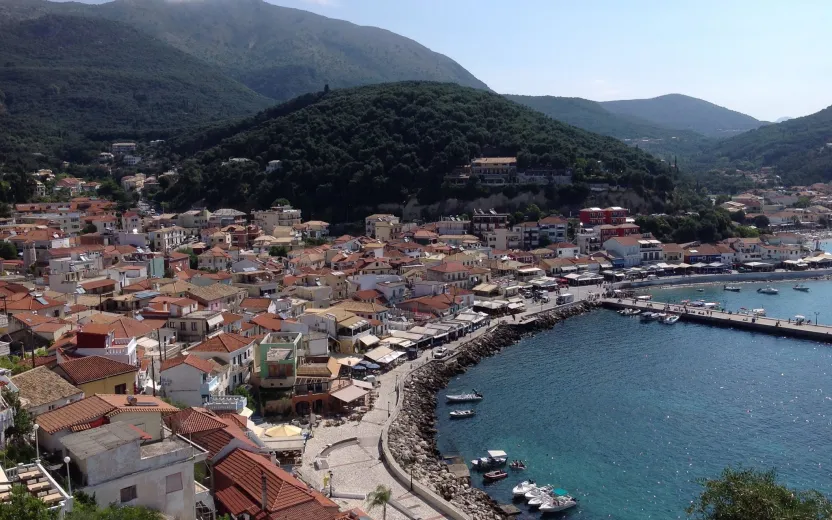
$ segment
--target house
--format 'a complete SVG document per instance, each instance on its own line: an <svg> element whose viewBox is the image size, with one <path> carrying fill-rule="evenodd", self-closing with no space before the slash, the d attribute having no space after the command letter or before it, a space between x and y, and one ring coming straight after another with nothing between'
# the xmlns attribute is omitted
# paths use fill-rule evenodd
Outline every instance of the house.
<svg viewBox="0 0 832 520"><path fill-rule="evenodd" d="M180 316L171 316L168 320L168 328L174 330L179 341L188 342L192 342L201 341L205 339L221 333L224 325L224 320L222 311L206 310L199 310Z"/></svg>
<svg viewBox="0 0 832 520"><path fill-rule="evenodd" d="M116 338L114 330L109 324L99 323L89 323L77 332L77 345L74 352L82 356L100 356L133 366L137 366L137 358L136 349L137 343L135 337L128 337Z"/></svg>
<svg viewBox="0 0 832 520"><path fill-rule="evenodd" d="M684 251L684 262L690 264L703 263L707 264L709 263L722 262L722 253L712 245L708 244L703 244L696 246L692 246Z"/></svg>
<svg viewBox="0 0 832 520"><path fill-rule="evenodd" d="M9 315L21 313L32 313L40 316L57 317L63 317L64 313L65 303L46 296L40 293L36 293L16 292L3 299L3 312Z"/></svg>
<svg viewBox="0 0 832 520"><path fill-rule="evenodd" d="M483 233L484 240L489 248L496 250L503 250L516 249L522 246L523 238L523 233L518 231L508 229L503 227L499 227L491 231L487 231Z"/></svg>
<svg viewBox="0 0 832 520"><path fill-rule="evenodd" d="M547 237L550 243L565 242L567 238L568 222L565 218L558 216L549 216L539 220L538 224L540 237Z"/></svg>
<svg viewBox="0 0 832 520"><path fill-rule="evenodd" d="M96 394L39 415L34 421L38 425L37 436L42 450L53 451L61 449L61 439L74 432L96 427L104 424L121 422L131 424L137 427L147 434L151 440L160 440L162 436L162 416L175 412L179 409L157 398L149 396L114 395L110 394Z"/></svg>
<svg viewBox="0 0 832 520"><path fill-rule="evenodd" d="M262 520L349 520L349 513L340 512L337 504L293 477L273 464L266 458L241 448L235 448L214 463L214 490L218 513L227 513L238 519L247 518Z"/></svg>
<svg viewBox="0 0 832 520"><path fill-rule="evenodd" d="M683 262L684 258L684 250L679 244L671 243L663 244L662 243L661 247L665 263L672 264L678 264Z"/></svg>
<svg viewBox="0 0 832 520"><path fill-rule="evenodd" d="M220 311L225 310L235 312L239 309L239 306L248 292L244 289L218 283L204 287L195 287L187 291L188 297L203 305L207 310L214 311Z"/></svg>
<svg viewBox="0 0 832 520"><path fill-rule="evenodd" d="M605 208L593 207L581 209L579 213L579 218L582 225L589 226L604 225L604 224L616 226L625 223L627 218L628 210L618 206Z"/></svg>
<svg viewBox="0 0 832 520"><path fill-rule="evenodd" d="M239 307L240 311L251 315L255 315L263 313L274 314L276 311L276 306L273 300L269 298L244 298Z"/></svg>
<svg viewBox="0 0 832 520"><path fill-rule="evenodd" d="M188 354L207 360L212 359L229 366L229 381L224 393L231 394L235 388L248 383L250 378L254 359L255 340L238 334L230 333L223 333L207 339L188 350Z"/></svg>
<svg viewBox="0 0 832 520"><path fill-rule="evenodd" d="M68 382L45 366L40 366L9 378L18 389L18 395L25 410L33 417L66 405L84 398L84 391Z"/></svg>
<svg viewBox="0 0 832 520"><path fill-rule="evenodd" d="M400 218L391 214L374 214L365 218L365 235L380 240L389 240L391 236L383 237L378 237L376 229L378 224L389 224L386 227L382 225L391 235L392 233L391 225L400 224ZM399 233L401 229L401 226L399 226Z"/></svg>
<svg viewBox="0 0 832 520"><path fill-rule="evenodd" d="M199 268L204 269L226 270L233 261L231 255L227 252L219 247L215 246L199 255L198 258L199 264Z"/></svg>
<svg viewBox="0 0 832 520"><path fill-rule="evenodd" d="M301 332L271 332L262 339L257 347L257 357L255 363L255 384L260 387L271 388L290 388L294 387L297 371L298 351L301 346L302 336Z"/></svg>
<svg viewBox="0 0 832 520"><path fill-rule="evenodd" d="M227 382L224 377L226 371L214 361L185 353L162 361L160 368L160 380L164 395L173 401L183 403L189 406L202 406L211 396L224 395Z"/></svg>
<svg viewBox="0 0 832 520"><path fill-rule="evenodd" d="M332 309L341 309L366 319L370 319L382 322L387 322L390 309L374 302L364 302L352 300L345 300L333 306Z"/></svg>
<svg viewBox="0 0 832 520"><path fill-rule="evenodd" d="M471 219L472 231L475 235L484 237L487 232L492 232L496 229L505 229L508 225L509 214L505 213L498 213L492 209L485 211L479 209L475 209Z"/></svg>
<svg viewBox="0 0 832 520"><path fill-rule="evenodd" d="M397 305L398 308L415 313L430 316L444 317L452 315L461 310L462 306L451 294L440 294L433 296L423 296L406 300Z"/></svg>
<svg viewBox="0 0 832 520"><path fill-rule="evenodd" d="M316 221L308 221L301 224L303 235L308 238L319 239L328 237L330 224L323 221Z"/></svg>
<svg viewBox="0 0 832 520"><path fill-rule="evenodd" d="M298 317L298 321L306 325L312 330L324 333L330 337L336 339L339 345L339 352L349 354L357 352L361 349L361 339L372 334L372 326L369 321L343 309L327 308L329 309L308 309Z"/></svg>
<svg viewBox="0 0 832 520"><path fill-rule="evenodd" d="M578 246L568 242L557 242L547 246L547 249L550 249L555 252L555 257L560 258L576 258L580 254L580 250Z"/></svg>
<svg viewBox="0 0 832 520"><path fill-rule="evenodd" d="M263 313L252 318L249 323L255 326L254 333L258 335L280 331L282 326L282 320L276 316L267 313Z"/></svg>
<svg viewBox="0 0 832 520"><path fill-rule="evenodd" d="M640 238L636 236L625 236L621 237L614 237L607 240L603 243L603 249L613 254L619 258L623 259L623 263L622 267L631 267L640 265L642 260L640 242Z"/></svg>
<svg viewBox="0 0 832 520"><path fill-rule="evenodd" d="M527 250L535 248L539 245L539 224L535 221L529 221L525 222L519 223L512 227L512 231L521 234L521 240L522 248Z"/></svg>
<svg viewBox="0 0 832 520"><path fill-rule="evenodd" d="M171 227L165 227L151 231L148 234L151 245L155 251L162 252L167 252L178 247L184 243L186 236L186 229L176 226Z"/></svg>
<svg viewBox="0 0 832 520"><path fill-rule="evenodd" d="M138 385L138 375L139 367L96 355L92 355L75 359L63 360L54 369L55 373L82 390L87 395L93 395L97 393L108 394L133 395Z"/></svg>
<svg viewBox="0 0 832 520"><path fill-rule="evenodd" d="M456 262L448 262L427 268L425 278L427 280L441 282L461 288L467 288L469 284L469 268L465 267L462 263Z"/></svg>
<svg viewBox="0 0 832 520"><path fill-rule="evenodd" d="M255 224L261 228L269 231L278 226L285 227L290 227L301 223L301 210L293 208L288 204L283 206L273 206L267 210L254 211L253 216Z"/></svg>
<svg viewBox="0 0 832 520"><path fill-rule="evenodd" d="M111 504L126 506L140 506L159 511L168 517L183 520L196 520L196 502L212 502L207 488L194 481L194 465L207 459L206 450L178 435L154 442L148 442L150 436L140 428L124 422L117 422L70 434L61 439L62 448L80 475L80 483L74 488L94 498L99 507L104 508Z"/></svg>

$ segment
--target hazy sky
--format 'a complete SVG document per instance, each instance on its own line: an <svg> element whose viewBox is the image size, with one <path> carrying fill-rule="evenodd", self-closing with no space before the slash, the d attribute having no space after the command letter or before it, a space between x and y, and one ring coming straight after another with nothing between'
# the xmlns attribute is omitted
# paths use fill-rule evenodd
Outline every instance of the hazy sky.
<svg viewBox="0 0 832 520"><path fill-rule="evenodd" d="M571 96L602 100L652 97L668 93L684 93L766 120L811 114L832 104L832 62L827 55L832 46L832 1L828 0L654 0L289 0L267 0L280 5L295 7L359 24L381 27L411 38L455 60L500 93Z"/></svg>

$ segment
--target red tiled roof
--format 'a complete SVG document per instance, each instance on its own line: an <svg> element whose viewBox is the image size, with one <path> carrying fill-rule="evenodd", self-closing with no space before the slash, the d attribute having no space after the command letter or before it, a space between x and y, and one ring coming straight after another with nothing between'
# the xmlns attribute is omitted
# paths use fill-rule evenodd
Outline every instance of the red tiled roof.
<svg viewBox="0 0 832 520"><path fill-rule="evenodd" d="M281 329L282 320L270 314L265 313L256 316L250 320L250 323L256 324L264 329L274 332L280 331Z"/></svg>
<svg viewBox="0 0 832 520"><path fill-rule="evenodd" d="M212 367L211 363L196 356L189 355L179 355L172 358L169 358L163 361L160 368L160 372L162 372L183 364L186 364L199 370L207 374L211 374Z"/></svg>
<svg viewBox="0 0 832 520"><path fill-rule="evenodd" d="M262 312L266 311L271 303L271 299L267 298L246 298L241 302L240 307L244 309L249 310L256 312Z"/></svg>
<svg viewBox="0 0 832 520"><path fill-rule="evenodd" d="M90 290L98 288L107 287L111 286L115 288L116 281L109 279L104 279L102 280L98 280L86 282L80 284L82 288L86 290Z"/></svg>
<svg viewBox="0 0 832 520"><path fill-rule="evenodd" d="M204 408L198 407L192 407L177 412L169 416L165 417L164 421L175 433L183 435L188 435L222 429L226 428L227 424L223 422L212 412Z"/></svg>
<svg viewBox="0 0 832 520"><path fill-rule="evenodd" d="M67 377L71 383L78 385L132 372L138 372L138 367L100 356L86 356L80 358L67 361L58 365L58 369Z"/></svg>
<svg viewBox="0 0 832 520"><path fill-rule="evenodd" d="M221 352L230 353L245 347L252 343L252 339L233 333L223 333L202 342L190 349L190 351L199 352Z"/></svg>

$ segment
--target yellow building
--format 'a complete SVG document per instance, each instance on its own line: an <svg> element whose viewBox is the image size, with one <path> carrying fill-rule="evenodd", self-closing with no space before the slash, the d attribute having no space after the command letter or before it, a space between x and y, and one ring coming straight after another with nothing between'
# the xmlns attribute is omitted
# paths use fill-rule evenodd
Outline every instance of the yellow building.
<svg viewBox="0 0 832 520"><path fill-rule="evenodd" d="M58 374L72 384L84 391L85 395L104 394L122 394L133 395L136 391L138 367L100 356L87 356L66 361L57 365L53 370Z"/></svg>

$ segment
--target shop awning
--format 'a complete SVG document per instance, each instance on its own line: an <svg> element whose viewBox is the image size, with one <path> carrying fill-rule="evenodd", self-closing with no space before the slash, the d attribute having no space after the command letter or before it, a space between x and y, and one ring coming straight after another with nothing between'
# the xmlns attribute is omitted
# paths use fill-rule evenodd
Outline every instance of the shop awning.
<svg viewBox="0 0 832 520"><path fill-rule="evenodd" d="M363 336L359 338L360 342L367 347L371 347L379 343L379 338L374 335L370 334L370 335Z"/></svg>
<svg viewBox="0 0 832 520"><path fill-rule="evenodd" d="M368 391L353 384L331 394L331 396L345 403L350 403L367 395Z"/></svg>

